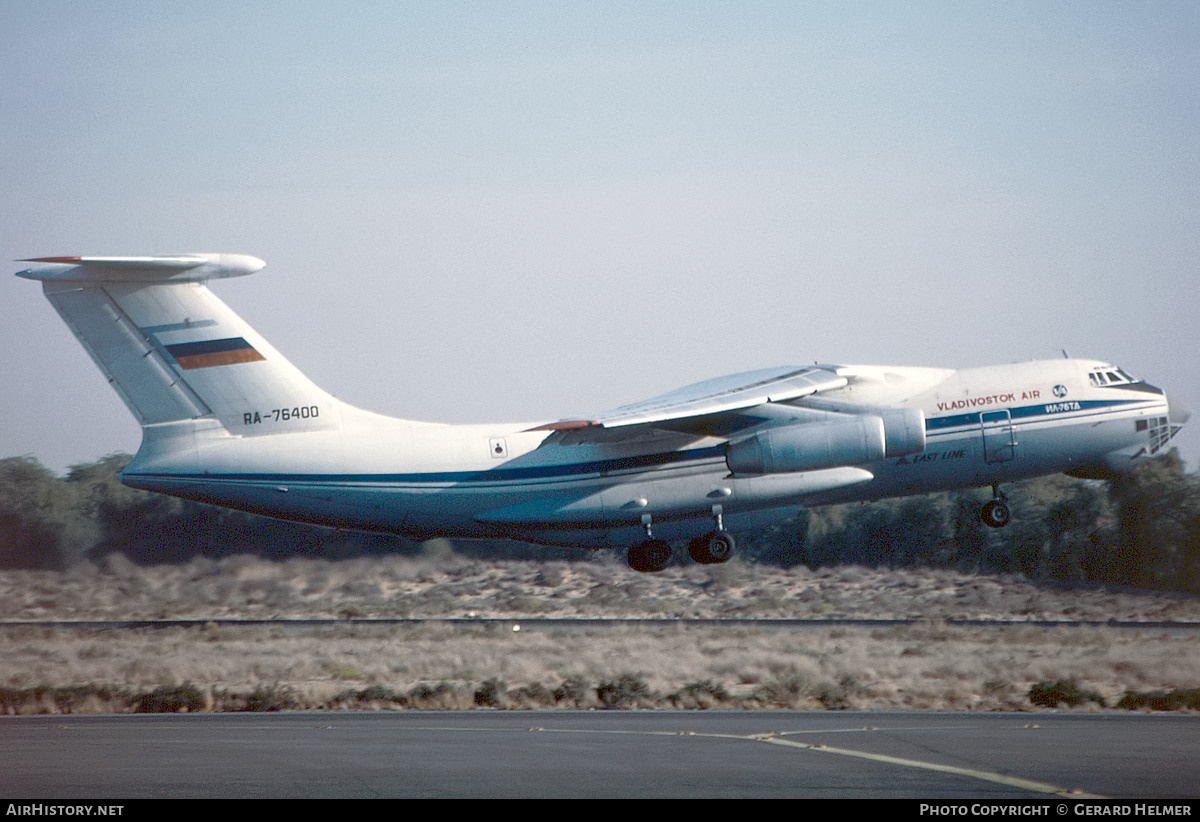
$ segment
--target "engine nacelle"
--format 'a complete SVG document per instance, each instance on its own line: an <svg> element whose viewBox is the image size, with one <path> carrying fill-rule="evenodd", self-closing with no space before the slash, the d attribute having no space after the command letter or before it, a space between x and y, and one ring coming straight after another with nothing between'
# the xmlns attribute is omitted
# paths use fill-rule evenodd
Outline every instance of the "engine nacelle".
<svg viewBox="0 0 1200 822"><path fill-rule="evenodd" d="M728 445L726 455L727 466L734 474L764 474L806 471L862 464L924 451L925 445L924 414L918 409L881 409L876 413L852 415L831 414L827 421L802 423L769 428Z"/></svg>
<svg viewBox="0 0 1200 822"><path fill-rule="evenodd" d="M885 457L890 458L919 453L925 450L926 442L925 416L922 410L915 408L887 408L872 411L883 419L885 430L886 448Z"/></svg>
<svg viewBox="0 0 1200 822"><path fill-rule="evenodd" d="M883 420L876 416L863 416L832 423L801 424L771 428L740 441L729 443L725 460L733 473L756 474L792 472L860 464L882 459L887 451Z"/></svg>

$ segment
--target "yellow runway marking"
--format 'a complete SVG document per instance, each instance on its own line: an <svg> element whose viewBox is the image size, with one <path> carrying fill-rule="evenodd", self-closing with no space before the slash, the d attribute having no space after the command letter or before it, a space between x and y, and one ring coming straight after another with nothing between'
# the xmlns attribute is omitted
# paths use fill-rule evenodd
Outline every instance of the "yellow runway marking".
<svg viewBox="0 0 1200 822"><path fill-rule="evenodd" d="M1043 782L976 769L945 765L892 756L798 742L775 736L760 736L752 737L759 741L817 752L860 758L884 763L959 775L1000 784L1034 792L1085 798L1100 799L1105 797L1099 795L1084 793Z"/></svg>
<svg viewBox="0 0 1200 822"><path fill-rule="evenodd" d="M551 729L543 727L532 727L527 730L550 733L665 736L688 736L733 739L762 742L821 753L845 756L905 767L958 775L978 780L991 782L1034 792L1075 798L1102 799L1106 797L1035 780L1007 775L981 769L939 764L920 760L795 741L782 737L796 734L869 733L877 729L869 727L830 729L819 731L778 731L748 735L711 733L688 731L655 731L588 729Z"/></svg>
<svg viewBox="0 0 1200 822"><path fill-rule="evenodd" d="M752 734L710 733L692 731L589 729L550 728L543 726L526 727L527 732L580 735L685 736L730 739L761 742L805 750L816 753L830 754L862 759L903 767L957 775L1039 793L1085 799L1103 799L1107 797L1040 781L979 769L939 764L920 760L795 741L783 736L870 733L879 729L872 726L804 731L771 731ZM457 727L453 728L428 728L428 730L467 731L500 730L494 729Z"/></svg>

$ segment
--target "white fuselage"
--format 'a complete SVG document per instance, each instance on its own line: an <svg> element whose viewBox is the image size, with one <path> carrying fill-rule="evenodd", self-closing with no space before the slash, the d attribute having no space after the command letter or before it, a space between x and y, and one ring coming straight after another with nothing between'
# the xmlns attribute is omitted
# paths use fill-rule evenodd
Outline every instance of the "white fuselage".
<svg viewBox="0 0 1200 822"><path fill-rule="evenodd" d="M925 450L915 454L804 471L742 475L731 473L725 458L729 435L650 429L637 436L573 440L569 432L534 430L539 424L444 425L391 419L330 401L316 410L331 427L287 434L285 419L271 436L240 436L211 421L180 421L146 429L145 444L122 478L129 485L277 517L346 528L391 532L412 537L512 538L539 543L593 547L629 546L652 532L659 539L690 539L711 530L715 514L731 532L761 526L791 516L801 507L1003 483L1058 472L1100 477L1122 470L1139 457L1155 453L1170 437L1167 399L1160 390L1133 380L1095 378L1113 368L1097 361L1061 359L965 370L827 366L849 380L845 387L825 392L807 407L865 406L919 409L925 417ZM751 409L741 421L745 434L785 423Z"/></svg>
<svg viewBox="0 0 1200 822"><path fill-rule="evenodd" d="M688 555L698 563L727 562L736 543L731 533L783 520L802 507L958 488L993 485L993 497L979 512L985 525L1001 528L1011 515L997 484L1063 471L1086 477L1107 477L1162 449L1175 431L1164 393L1102 362L1064 359L964 370L897 367L779 366L721 376L586 418L522 424L444 425L389 418L350 407L319 388L207 288L207 282L255 274L265 262L239 253L160 256L35 258L19 276L36 281L143 428L143 444L121 478L131 486L296 521L422 537L507 538L567 546L627 547L630 565L640 571L662 570L672 558L671 539L688 540Z"/></svg>

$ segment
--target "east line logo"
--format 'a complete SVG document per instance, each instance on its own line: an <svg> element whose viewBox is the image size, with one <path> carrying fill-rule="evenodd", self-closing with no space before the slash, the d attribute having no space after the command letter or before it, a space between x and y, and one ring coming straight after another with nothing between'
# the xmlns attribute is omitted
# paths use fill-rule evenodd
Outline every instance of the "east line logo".
<svg viewBox="0 0 1200 822"><path fill-rule="evenodd" d="M959 449L950 451L928 453L924 452L908 457L902 457L894 464L898 466L934 462L944 460L952 460L963 459L966 455L966 449Z"/></svg>

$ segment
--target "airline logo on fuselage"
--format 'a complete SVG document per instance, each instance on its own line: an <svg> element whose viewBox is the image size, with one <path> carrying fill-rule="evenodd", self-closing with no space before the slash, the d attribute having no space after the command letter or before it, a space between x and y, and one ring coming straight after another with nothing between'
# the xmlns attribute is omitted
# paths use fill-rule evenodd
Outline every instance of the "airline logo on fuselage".
<svg viewBox="0 0 1200 822"><path fill-rule="evenodd" d="M1013 392L965 398L948 402L938 402L936 406L937 412L943 412L998 405L1003 406L1012 404L1019 401L1040 400L1040 390L1032 389L1021 392L1019 397Z"/></svg>

